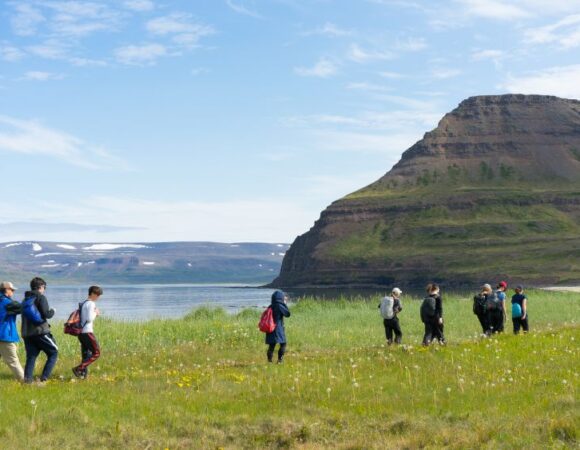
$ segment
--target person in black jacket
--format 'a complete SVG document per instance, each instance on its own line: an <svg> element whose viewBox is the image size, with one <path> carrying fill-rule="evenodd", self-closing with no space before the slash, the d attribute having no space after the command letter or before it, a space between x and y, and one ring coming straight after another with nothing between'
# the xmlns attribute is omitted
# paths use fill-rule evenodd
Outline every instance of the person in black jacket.
<svg viewBox="0 0 580 450"><path fill-rule="evenodd" d="M435 283L428 284L426 289L428 296L434 299L435 305L435 311L433 317L424 317L425 331L422 344L427 347L431 343L433 339L437 339L440 344L444 345L446 342L444 335L442 300L439 286Z"/></svg>
<svg viewBox="0 0 580 450"><path fill-rule="evenodd" d="M50 308L47 299L44 294L46 289L46 283L42 278L36 277L31 280L30 285L31 291L25 292L25 298L35 297L34 304L38 310L43 321L37 325L23 314L22 316L21 333L25 343L26 355L26 361L24 371L24 379L25 383L32 383L34 370L37 357L41 351L45 353L47 357L40 379L41 383L47 381L50 376L58 358L58 347L55 340L50 331L50 326L47 320L53 317L55 313L54 309Z"/></svg>
<svg viewBox="0 0 580 450"><path fill-rule="evenodd" d="M276 323L276 327L272 333L267 333L265 339L265 343L269 345L267 352L267 356L268 362L272 362L274 352L276 344L279 344L278 357L278 364L282 364L284 355L286 351L286 338L284 324L284 317L290 317L290 312L287 306L287 298L283 291L276 290L271 297L271 305L274 322Z"/></svg>

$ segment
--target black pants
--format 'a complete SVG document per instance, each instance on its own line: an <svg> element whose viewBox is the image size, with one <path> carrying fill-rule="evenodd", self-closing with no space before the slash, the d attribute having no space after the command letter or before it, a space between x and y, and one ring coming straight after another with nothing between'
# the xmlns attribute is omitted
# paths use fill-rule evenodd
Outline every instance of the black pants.
<svg viewBox="0 0 580 450"><path fill-rule="evenodd" d="M528 316L526 315L525 319L519 318L512 318L514 334L518 334L520 330L522 327L524 332L529 332Z"/></svg>
<svg viewBox="0 0 580 450"><path fill-rule="evenodd" d="M41 351L47 355L47 360L44 366L41 376L41 381L46 381L50 376L58 358L58 347L51 333L43 335L26 337L24 338L26 353L26 360L24 374L25 382L29 383L32 382L34 369L36 360Z"/></svg>
<svg viewBox="0 0 580 450"><path fill-rule="evenodd" d="M495 333L504 332L504 320L503 311L499 309L489 311L489 317L491 329L492 332Z"/></svg>
<svg viewBox="0 0 580 450"><path fill-rule="evenodd" d="M444 329L444 325L439 323L438 319L433 319L425 322L425 332L422 344L426 346L430 344L433 339L437 339L440 343L445 344L445 340L443 331Z"/></svg>
<svg viewBox="0 0 580 450"><path fill-rule="evenodd" d="M491 334L491 328L489 319L488 314L484 312L484 313L477 314L478 319L482 328L482 332L488 335Z"/></svg>
<svg viewBox="0 0 580 450"><path fill-rule="evenodd" d="M279 343L278 357L278 361L282 361L284 355L286 351L286 343L281 343L280 345ZM275 348L276 344L269 344L269 346L267 352L267 357L269 362L272 362L273 355Z"/></svg>
<svg viewBox="0 0 580 450"><path fill-rule="evenodd" d="M383 323L384 323L385 332L387 341L389 345L393 343L393 332L395 336L395 343L400 344L402 340L402 333L399 322L398 317L394 317L391 319L384 319Z"/></svg>

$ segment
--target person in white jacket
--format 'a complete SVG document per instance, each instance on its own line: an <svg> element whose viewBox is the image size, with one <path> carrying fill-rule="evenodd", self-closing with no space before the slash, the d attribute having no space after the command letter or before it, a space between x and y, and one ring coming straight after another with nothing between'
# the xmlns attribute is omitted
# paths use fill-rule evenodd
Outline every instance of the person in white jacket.
<svg viewBox="0 0 580 450"><path fill-rule="evenodd" d="M72 369L74 375L79 378L87 378L88 374L88 366L100 357L100 348L97 340L94 334L94 329L93 325L96 318L100 313L95 303L103 293L103 289L98 286L91 286L88 291L88 299L82 304L80 314L80 320L83 327L82 332L78 336L81 346L82 363Z"/></svg>

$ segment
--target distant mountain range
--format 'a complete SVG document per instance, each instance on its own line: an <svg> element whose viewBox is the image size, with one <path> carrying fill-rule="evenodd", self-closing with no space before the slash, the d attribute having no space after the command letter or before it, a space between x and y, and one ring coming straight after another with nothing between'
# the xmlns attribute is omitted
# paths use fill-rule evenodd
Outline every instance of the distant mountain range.
<svg viewBox="0 0 580 450"><path fill-rule="evenodd" d="M87 283L116 284L143 283L235 283L260 284L269 282L278 274L283 256L288 248L289 244L250 243L180 242L157 243L69 243L30 241L0 243L0 279L25 284L34 276L42 276L48 283L65 284Z"/></svg>
<svg viewBox="0 0 580 450"><path fill-rule="evenodd" d="M484 281L493 283L501 279L535 285L580 283L580 101L538 95L473 96L444 116L437 127L405 152L399 162L378 181L331 204L308 232L298 237L286 253L280 275L271 285L278 287L343 286L423 286L430 281L438 281L450 286L475 286Z"/></svg>

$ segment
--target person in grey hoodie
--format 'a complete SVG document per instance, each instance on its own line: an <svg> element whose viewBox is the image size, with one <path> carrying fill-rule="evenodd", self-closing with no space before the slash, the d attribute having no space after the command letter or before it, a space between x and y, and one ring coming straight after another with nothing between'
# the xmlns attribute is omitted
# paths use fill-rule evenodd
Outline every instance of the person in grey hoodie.
<svg viewBox="0 0 580 450"><path fill-rule="evenodd" d="M42 352L46 353L47 359L40 377L41 382L47 381L50 376L58 358L58 347L54 338L51 333L48 319L52 318L55 313L54 309L50 308L48 301L44 294L46 290L46 283L42 278L36 277L30 281L30 291L25 292L25 299L34 298L33 302L36 307L41 318L42 322L36 323L31 320L23 313L22 315L21 334L24 340L26 352L26 361L24 371L24 379L25 383L32 383L34 370L37 357Z"/></svg>

